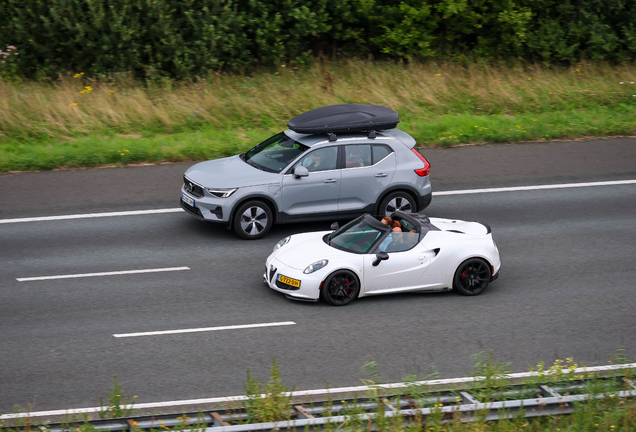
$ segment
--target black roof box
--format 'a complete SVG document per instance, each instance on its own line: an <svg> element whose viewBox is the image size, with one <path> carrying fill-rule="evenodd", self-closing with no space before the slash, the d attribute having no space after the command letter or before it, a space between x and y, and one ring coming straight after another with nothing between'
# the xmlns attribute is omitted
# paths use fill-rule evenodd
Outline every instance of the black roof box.
<svg viewBox="0 0 636 432"><path fill-rule="evenodd" d="M298 133L312 134L327 133L337 133L359 131L378 130L391 129L396 127L399 122L399 118L398 113L391 109L383 106L358 104L342 104L322 107L306 112L295 117L288 122L288 128Z"/></svg>

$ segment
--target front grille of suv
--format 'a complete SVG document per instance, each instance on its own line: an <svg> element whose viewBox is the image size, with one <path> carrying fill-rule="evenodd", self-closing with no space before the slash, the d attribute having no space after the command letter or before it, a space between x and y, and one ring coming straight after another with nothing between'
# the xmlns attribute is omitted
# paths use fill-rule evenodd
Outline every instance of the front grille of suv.
<svg viewBox="0 0 636 432"><path fill-rule="evenodd" d="M203 189L201 186L193 182L186 177L185 176L183 177L184 181L184 186L186 191L192 195L198 198L202 198L204 194Z"/></svg>

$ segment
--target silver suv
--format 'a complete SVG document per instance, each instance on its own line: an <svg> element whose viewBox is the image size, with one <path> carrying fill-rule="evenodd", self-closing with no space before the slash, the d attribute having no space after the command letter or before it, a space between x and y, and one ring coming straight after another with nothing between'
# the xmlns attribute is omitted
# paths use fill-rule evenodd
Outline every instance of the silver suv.
<svg viewBox="0 0 636 432"><path fill-rule="evenodd" d="M273 224L317 220L351 219L363 213L389 215L395 211L416 212L425 208L431 201L431 188L429 180L430 164L415 148L415 140L408 134L395 128L398 114L386 107L352 104L323 107L303 114L288 122L289 129L266 140L243 154L196 164L185 172L180 204L188 213L202 220L221 223L233 228L238 235L246 239L256 239L265 235Z"/></svg>

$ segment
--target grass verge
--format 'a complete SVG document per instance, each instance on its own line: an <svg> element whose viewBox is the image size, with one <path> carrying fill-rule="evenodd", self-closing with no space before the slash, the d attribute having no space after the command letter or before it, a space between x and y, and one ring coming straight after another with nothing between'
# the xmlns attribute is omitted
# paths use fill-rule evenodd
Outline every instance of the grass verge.
<svg viewBox="0 0 636 432"><path fill-rule="evenodd" d="M246 150L267 137L285 128L287 121L297 114L320 106L343 103L363 103L389 106L399 112L401 120L399 127L414 136L419 146L542 140L636 134L636 68L631 64L613 66L602 63L581 63L570 68L543 68L537 65L519 64L513 66L474 64L464 66L452 63L400 64L362 61L317 64L301 69L281 67L276 73L260 73L253 76L214 75L189 83L164 81L141 84L123 76L101 81L90 80L80 73L50 83L34 82L9 83L0 81L0 172L150 162L200 160L232 155Z"/></svg>

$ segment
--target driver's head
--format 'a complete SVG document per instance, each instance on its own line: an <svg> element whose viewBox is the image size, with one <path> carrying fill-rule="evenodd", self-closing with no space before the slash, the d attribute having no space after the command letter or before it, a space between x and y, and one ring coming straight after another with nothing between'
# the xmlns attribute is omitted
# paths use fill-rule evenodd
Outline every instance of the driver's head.
<svg viewBox="0 0 636 432"><path fill-rule="evenodd" d="M381 219L381 223L386 224L384 225L392 226L393 224L392 218L387 216L386 216Z"/></svg>
<svg viewBox="0 0 636 432"><path fill-rule="evenodd" d="M393 227L393 232L391 233L392 239L393 244L402 243L404 242L404 235L405 235L400 228L395 227L394 229Z"/></svg>

